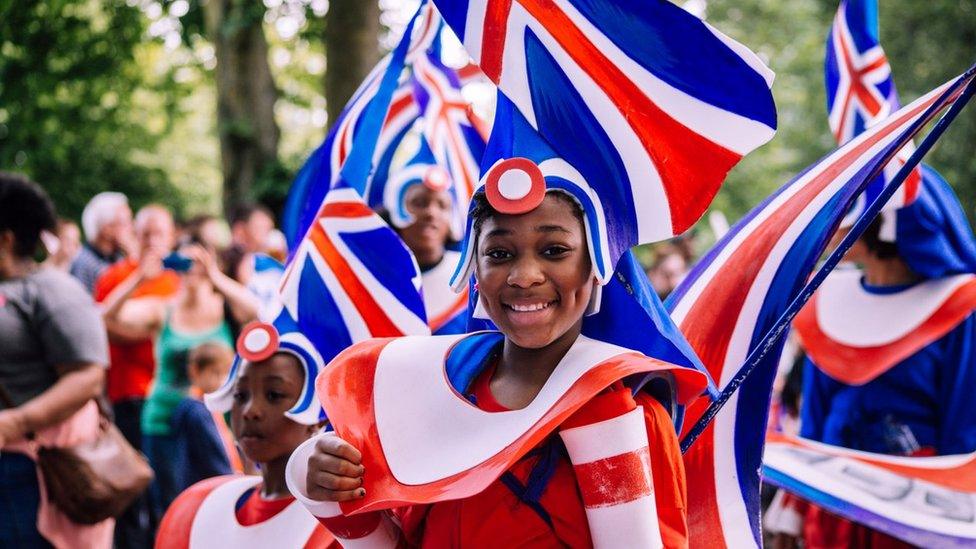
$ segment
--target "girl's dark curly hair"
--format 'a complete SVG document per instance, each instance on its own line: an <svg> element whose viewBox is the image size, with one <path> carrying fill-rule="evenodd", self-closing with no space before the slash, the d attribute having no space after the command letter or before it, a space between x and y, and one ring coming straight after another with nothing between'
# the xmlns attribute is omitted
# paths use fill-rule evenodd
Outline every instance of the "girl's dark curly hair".
<svg viewBox="0 0 976 549"><path fill-rule="evenodd" d="M880 259L891 259L899 257L898 249L895 243L883 241L880 237L880 233L882 224L882 218L879 214L872 222L860 237L867 247L870 253Z"/></svg>

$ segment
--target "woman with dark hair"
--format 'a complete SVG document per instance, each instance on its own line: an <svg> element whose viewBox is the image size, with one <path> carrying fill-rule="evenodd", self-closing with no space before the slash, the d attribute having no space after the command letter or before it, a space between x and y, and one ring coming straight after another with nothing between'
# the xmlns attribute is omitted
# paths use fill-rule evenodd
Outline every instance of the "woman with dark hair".
<svg viewBox="0 0 976 549"><path fill-rule="evenodd" d="M72 523L47 502L33 461L37 445L72 446L97 437L99 415L93 399L101 395L108 358L107 341L101 317L86 290L66 272L40 266L35 259L42 231L55 229L56 217L50 200L39 186L23 177L0 172L0 406L0 494L0 547L44 547L69 543L90 547L110 547L113 520L85 527Z"/></svg>

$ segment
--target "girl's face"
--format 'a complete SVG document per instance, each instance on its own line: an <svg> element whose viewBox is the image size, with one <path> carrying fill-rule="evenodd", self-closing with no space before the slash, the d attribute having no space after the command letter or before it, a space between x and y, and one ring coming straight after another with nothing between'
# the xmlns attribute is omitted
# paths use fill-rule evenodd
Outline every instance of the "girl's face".
<svg viewBox="0 0 976 549"><path fill-rule="evenodd" d="M414 217L414 222L399 231L400 236L416 257L418 262L422 267L436 264L443 256L446 242L450 231L450 216L453 202L447 191L435 191L422 184L409 187L404 198L407 211Z"/></svg>
<svg viewBox="0 0 976 549"><path fill-rule="evenodd" d="M549 193L539 207L528 213L520 215L496 215L485 220L481 228L477 254L476 277L482 302L491 319L507 338L519 347L537 349L545 347L571 331L579 332L584 314L596 283L592 271L583 225L566 199Z"/></svg>
<svg viewBox="0 0 976 549"><path fill-rule="evenodd" d="M245 455L254 462L267 463L283 458L287 459L294 450L315 432L315 426L302 425L283 416L300 398L304 383L303 370L296 357L285 353L276 353L264 361L253 363L245 363L244 369L237 381L231 413L231 427Z"/></svg>

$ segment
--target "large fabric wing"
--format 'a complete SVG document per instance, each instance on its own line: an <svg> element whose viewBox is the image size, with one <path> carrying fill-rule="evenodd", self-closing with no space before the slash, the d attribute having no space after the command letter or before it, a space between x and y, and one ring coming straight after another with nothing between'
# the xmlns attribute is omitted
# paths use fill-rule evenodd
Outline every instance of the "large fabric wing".
<svg viewBox="0 0 976 549"><path fill-rule="evenodd" d="M395 91L392 100L384 97L377 98L384 75L389 71L394 55L392 51L378 63L357 90L334 122L330 121L331 127L324 141L312 154L300 170L290 188L282 218L282 228L292 255L314 221L327 193L336 183L353 147L353 143L362 130L367 114L376 111L370 107L375 103L386 111L379 137L373 149L373 177L381 180L386 177L394 152L419 116L420 110L414 99L412 84L407 80ZM409 45L406 55L408 61L425 54L438 36L440 21L432 4L423 4L420 9L421 22ZM367 189L364 194L372 206L371 193ZM382 189L373 194L381 201Z"/></svg>
<svg viewBox="0 0 976 549"><path fill-rule="evenodd" d="M889 63L879 41L878 14L878 0L841 0L827 38L825 60L825 82L829 126L838 144L844 144L870 127L886 118L900 106ZM909 142L878 178L871 182L842 223L848 227L880 193L914 151L913 143ZM917 168L884 208L891 211L912 203L918 194L921 174Z"/></svg>
<svg viewBox="0 0 976 549"><path fill-rule="evenodd" d="M782 344L776 337L785 324L783 316L800 295L807 297L814 291L805 282L846 210L863 189L919 130L959 96L973 76L971 72L927 94L820 160L756 207L704 256L665 304L720 390L727 391L753 354L765 352L757 367L730 397L726 404L685 455L689 489L689 522L693 544L703 547L743 547L760 545L759 518L759 475L771 388ZM699 421L711 401L703 397L687 408L685 432Z"/></svg>
<svg viewBox="0 0 976 549"><path fill-rule="evenodd" d="M317 218L297 250L284 277L281 290L282 300L289 313L327 361L355 342L374 337L393 337L407 335L429 334L420 291L420 273L412 255L392 229L365 204L357 192L350 188L336 188L329 192Z"/></svg>
<svg viewBox="0 0 976 549"><path fill-rule="evenodd" d="M425 55L417 56L412 65L412 78L415 98L420 110L420 117L423 137L433 153L438 165L444 167L451 176L451 189L458 215L454 219L454 232L461 235L469 203L480 178L480 166L488 136L485 122L479 119L461 93L461 79L457 72L443 64L436 52L430 51Z"/></svg>
<svg viewBox="0 0 976 549"><path fill-rule="evenodd" d="M383 118L388 116L399 78L411 49L411 31L421 14L419 10L411 20L401 41L391 54L382 72L375 76L377 89L372 100L365 105L366 112L362 117L362 129L353 136L346 161L342 166L335 182L318 207L316 215L291 257L281 285L282 302L290 315L327 361L355 342L374 337L393 337L407 335L429 335L420 288L420 274L415 259L396 233L365 203L363 197L377 145L383 134Z"/></svg>
<svg viewBox="0 0 976 549"><path fill-rule="evenodd" d="M763 467L764 480L798 495L830 512L888 534L919 547L960 547L976 545L976 454L932 457L900 457L867 453L782 435L774 435L768 440Z"/></svg>

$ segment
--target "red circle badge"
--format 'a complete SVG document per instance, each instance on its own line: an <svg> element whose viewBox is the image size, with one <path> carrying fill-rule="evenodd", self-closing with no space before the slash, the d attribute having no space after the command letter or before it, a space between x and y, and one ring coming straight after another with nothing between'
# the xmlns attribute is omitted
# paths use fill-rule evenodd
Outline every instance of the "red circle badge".
<svg viewBox="0 0 976 549"><path fill-rule="evenodd" d="M526 213L538 207L544 199L546 188L544 176L537 164L527 158L517 157L504 160L492 167L486 177L485 190L486 196L492 207L500 213L514 215Z"/></svg>
<svg viewBox="0 0 976 549"><path fill-rule="evenodd" d="M243 328L237 342L237 353L244 359L250 362L257 362L265 360L271 356L278 350L280 341L278 331L273 325L257 321L252 321Z"/></svg>

